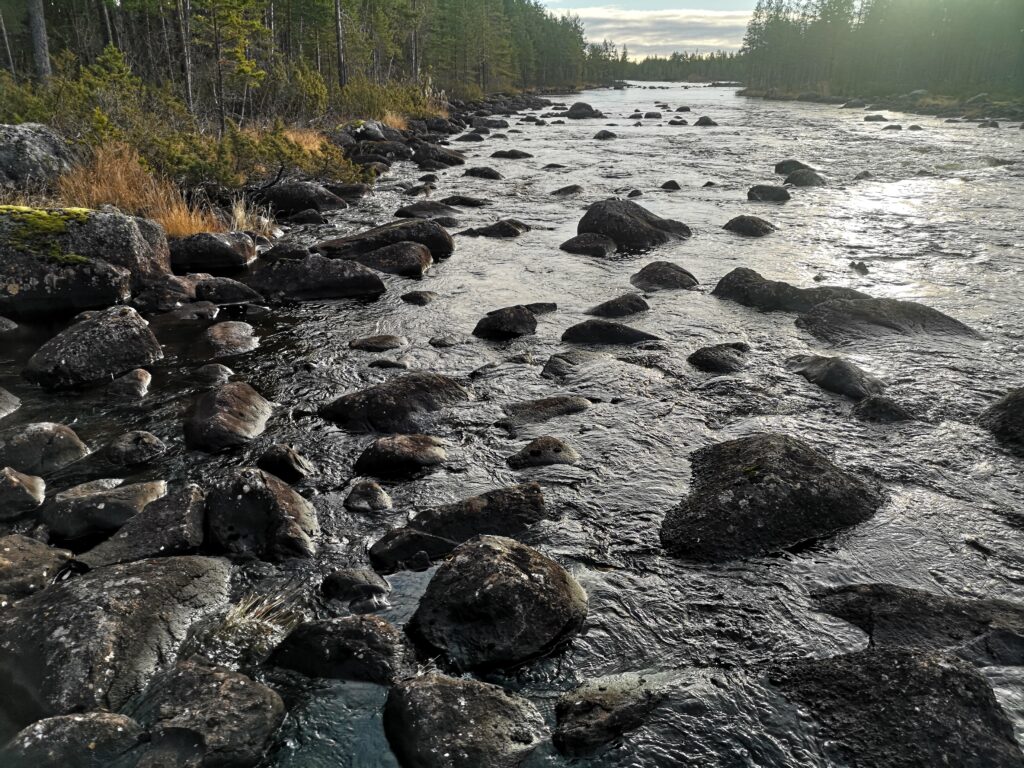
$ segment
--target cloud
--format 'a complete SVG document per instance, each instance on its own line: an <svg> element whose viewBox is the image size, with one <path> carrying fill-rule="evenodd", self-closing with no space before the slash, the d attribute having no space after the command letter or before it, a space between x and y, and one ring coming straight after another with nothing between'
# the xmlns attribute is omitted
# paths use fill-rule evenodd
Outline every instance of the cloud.
<svg viewBox="0 0 1024 768"><path fill-rule="evenodd" d="M628 47L630 59L642 59L652 55L667 55L675 51L734 51L739 50L751 13L746 11L682 10L629 10L613 5L552 9L556 13L578 15L584 23L588 39L595 42L606 39Z"/></svg>

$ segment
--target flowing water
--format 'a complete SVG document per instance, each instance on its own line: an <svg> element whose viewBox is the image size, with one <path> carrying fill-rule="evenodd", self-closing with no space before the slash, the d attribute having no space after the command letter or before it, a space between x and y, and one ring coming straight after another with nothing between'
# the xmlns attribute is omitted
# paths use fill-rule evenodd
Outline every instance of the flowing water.
<svg viewBox="0 0 1024 768"><path fill-rule="evenodd" d="M167 355L143 404L110 403L101 396L41 396L17 378L25 359L54 329L30 330L0 351L0 382L26 403L3 426L38 420L66 420L94 447L129 429L149 429L173 447L164 461L141 477L203 479L221 467L254 460L269 442L292 441L318 466L318 474L298 487L315 502L325 534L316 563L244 568L238 592L317 582L332 567L366 565L365 547L416 509L533 479L560 520L540 525L526 540L568 567L591 596L585 630L560 653L493 680L529 696L550 718L557 695L594 676L639 671L673 692L642 727L590 762L599 766L827 766L826 746L803 713L757 682L757 665L773 660L836 655L865 647L863 632L814 610L809 594L821 587L880 581L962 597L995 597L1024 602L1024 467L973 422L985 405L1020 382L1024 329L1024 130L984 130L931 117L890 114L891 119L924 131L883 131L858 109L742 99L728 89L669 85L663 90L592 91L576 97L603 111L608 118L542 126L514 123L506 138L455 146L506 177L495 182L443 171L435 197L458 193L492 199L491 207L464 211L465 227L513 216L534 228L515 241L456 237L457 251L418 283L388 276L389 293L374 303L326 301L247 314L262 339L256 352L223 361L280 406L264 438L239 455L211 457L184 451L180 417L198 386L188 373L204 360L195 349L201 326L153 322ZM687 491L692 450L764 430L800 436L846 468L884 483L889 500L871 521L797 552L715 566L686 564L663 555L657 534L662 517ZM371 437L349 434L310 414L323 402L395 375L367 364L378 356L348 349L348 339L381 332L406 335L412 346L385 354L470 383L474 401L438 415L429 431L449 441L449 464L422 479L388 485L395 511L374 518L344 510L352 463ZM740 265L803 287L823 282L927 304L973 326L983 339L881 336L830 347L795 327L791 313L762 313L709 295L718 279ZM292 709L273 765L396 767L380 726L385 689L365 684L322 683ZM631 290L629 275L656 258L678 262L701 279L700 290L659 292L650 296L651 311L624 321L665 339L642 349L613 347L559 381L540 377L541 367L587 308ZM637 203L692 227L695 236L642 255L597 259L560 252L589 203L637 189ZM888 383L888 393L921 415L918 421L884 426L855 420L846 401L785 370L786 357L808 353L844 355ZM421 175L411 164L399 163L368 200L321 227L298 229L293 236L312 241L382 223L410 199L397 186ZM558 302L557 312L539 317L537 335L498 345L468 336L478 319L490 309L528 302ZM595 404L584 412L510 433L494 425L507 402L564 393L585 395ZM772 166L787 157L802 160L828 175L828 187L796 190L785 205L748 203L745 191L755 183L778 183ZM577 466L511 471L504 458L543 433L565 438L584 456ZM699 373L685 362L696 347L741 340L753 347L747 371L726 377ZM1024 739L1024 681L1014 669L985 670L1019 733ZM387 618L401 625L410 616L431 572L396 574ZM634 128L629 113L654 109L658 100L714 118L719 128L669 127L669 115ZM721 228L741 212L760 215L780 228L767 238L744 239ZM397 297L413 288L434 291L440 298L425 308L405 304ZM534 753L530 765L564 765L548 745ZM491 151L522 148L532 159L490 160ZM468 343L436 350L428 338L461 335ZM577 182L586 190L574 198L551 197L550 191ZM600 143L591 137L608 123L619 139ZM331 608L310 600L306 610L328 616ZM866 276L848 267L853 259L868 264ZM682 191L659 189L672 178Z"/></svg>

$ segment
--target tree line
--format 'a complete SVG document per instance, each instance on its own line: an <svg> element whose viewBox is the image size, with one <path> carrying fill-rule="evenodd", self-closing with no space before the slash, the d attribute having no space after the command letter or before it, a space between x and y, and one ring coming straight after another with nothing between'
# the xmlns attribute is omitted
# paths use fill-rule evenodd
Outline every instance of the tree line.
<svg viewBox="0 0 1024 768"><path fill-rule="evenodd" d="M815 92L822 95L886 95L922 89L949 96L960 96L985 91L1009 95L1024 95L1024 0L758 0L743 45L744 79L749 88Z"/></svg>

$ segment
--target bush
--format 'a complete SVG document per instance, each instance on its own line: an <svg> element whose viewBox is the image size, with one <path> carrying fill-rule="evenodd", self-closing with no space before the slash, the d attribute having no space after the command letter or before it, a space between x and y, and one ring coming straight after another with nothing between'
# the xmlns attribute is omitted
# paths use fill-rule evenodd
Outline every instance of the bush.
<svg viewBox="0 0 1024 768"><path fill-rule="evenodd" d="M360 76L349 81L337 97L337 105L343 116L381 120L391 115L400 115L411 118L447 116L439 94L433 93L430 89L412 84L395 83L379 84Z"/></svg>

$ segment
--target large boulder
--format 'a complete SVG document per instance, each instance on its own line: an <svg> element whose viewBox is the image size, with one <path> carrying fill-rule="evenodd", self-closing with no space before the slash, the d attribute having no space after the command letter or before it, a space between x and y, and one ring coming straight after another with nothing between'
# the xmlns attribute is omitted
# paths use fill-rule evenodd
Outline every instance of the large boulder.
<svg viewBox="0 0 1024 768"><path fill-rule="evenodd" d="M888 334L910 336L926 334L978 338L979 334L961 322L925 305L896 299L863 297L865 298L834 299L816 304L796 319L796 324L818 338L830 342L844 341L852 337L875 337Z"/></svg>
<svg viewBox="0 0 1024 768"><path fill-rule="evenodd" d="M802 376L810 382L824 389L859 401L873 394L881 394L885 387L882 381L866 372L845 358L813 355L802 355L788 359L787 364L790 370Z"/></svg>
<svg viewBox="0 0 1024 768"><path fill-rule="evenodd" d="M312 254L300 260L292 259L281 259L262 264L249 279L249 284L265 296L289 300L341 299L346 298L375 298L386 292L386 287L378 274L356 261L343 259L330 259L318 254Z"/></svg>
<svg viewBox="0 0 1024 768"><path fill-rule="evenodd" d="M48 528L53 536L63 540L72 540L95 534L110 533L118 529L152 502L164 496L167 490L165 481L155 481L122 485L120 480L99 480L77 486L57 494L43 509L39 517Z"/></svg>
<svg viewBox="0 0 1024 768"><path fill-rule="evenodd" d="M1012 452L1024 456L1024 388L1018 388L1012 390L988 407L979 418L980 424L987 429Z"/></svg>
<svg viewBox="0 0 1024 768"><path fill-rule="evenodd" d="M0 751L0 763L9 768L42 768L46 766L63 766L69 768L100 768L136 764L147 740L144 729L133 719L124 715L107 712L90 712L45 718L26 727L13 737Z"/></svg>
<svg viewBox="0 0 1024 768"><path fill-rule="evenodd" d="M632 344L644 341L659 340L657 336L616 322L600 319L590 319L572 326L563 333L561 339L567 342L598 345L609 345Z"/></svg>
<svg viewBox="0 0 1024 768"><path fill-rule="evenodd" d="M146 322L135 310L128 307L113 307L74 323L44 344L30 359L22 374L25 378L48 389L70 388L112 379L133 369L153 364L163 358L163 350Z"/></svg>
<svg viewBox="0 0 1024 768"><path fill-rule="evenodd" d="M22 123L11 125L0 125L0 188L23 190L52 185L60 175L71 170L77 159L69 143L53 129L39 123Z"/></svg>
<svg viewBox="0 0 1024 768"><path fill-rule="evenodd" d="M404 375L366 389L345 395L320 408L321 415L347 429L358 432L418 432L417 417L423 414L437 411L469 399L469 393L455 381L441 374L418 372Z"/></svg>
<svg viewBox="0 0 1024 768"><path fill-rule="evenodd" d="M227 601L230 569L224 560L201 557L177 557L101 568L49 587L18 602L0 614L0 679L9 695L0 701L0 706L15 725L25 725L41 717L97 709L117 710L142 689L160 668L173 663L191 625L208 612L218 609Z"/></svg>
<svg viewBox="0 0 1024 768"><path fill-rule="evenodd" d="M676 240L690 238L691 230L684 223L659 217L629 200L610 199L592 204L578 224L577 229L579 235L590 233L608 236L622 250L644 250Z"/></svg>
<svg viewBox="0 0 1024 768"><path fill-rule="evenodd" d="M878 489L841 469L801 440L783 435L759 434L702 448L691 455L691 493L667 514L661 528L661 543L671 554L701 561L721 561L779 551L837 532L871 518L883 500Z"/></svg>
<svg viewBox="0 0 1024 768"><path fill-rule="evenodd" d="M382 478L401 478L410 477L424 470L438 466L448 459L443 440L427 435L388 435L375 440L361 453L354 466L355 473Z"/></svg>
<svg viewBox="0 0 1024 768"><path fill-rule="evenodd" d="M190 447L210 452L215 452L244 445L262 434L272 413L272 404L245 382L228 382L201 394L194 400L185 418L184 427L186 442Z"/></svg>
<svg viewBox="0 0 1024 768"><path fill-rule="evenodd" d="M89 449L72 429L64 425L47 422L39 422L13 428L0 432L0 465L28 475L46 475L88 455Z"/></svg>
<svg viewBox="0 0 1024 768"><path fill-rule="evenodd" d="M72 314L80 311L101 308L125 302L131 297L131 274L126 270L99 259L16 253L4 253L0 245L0 310L16 317L41 317Z"/></svg>
<svg viewBox="0 0 1024 768"><path fill-rule="evenodd" d="M733 270L720 279L712 293L716 297L731 300L746 306L768 311L781 311L804 312L823 302L833 299L869 299L868 295L849 288L830 286L821 286L810 288L799 288L784 282L768 280L752 269L740 267Z"/></svg>
<svg viewBox="0 0 1024 768"><path fill-rule="evenodd" d="M346 201L319 184L308 181L288 181L260 190L259 197L272 211L281 216L289 216L309 210L321 212L348 208Z"/></svg>
<svg viewBox="0 0 1024 768"><path fill-rule="evenodd" d="M605 117L601 112L595 109L589 104L582 102L575 102L565 113L565 117L575 120L579 119L602 118Z"/></svg>
<svg viewBox="0 0 1024 768"><path fill-rule="evenodd" d="M412 637L462 670L473 670L515 667L553 650L580 629L587 615L588 597L576 580L556 562L533 549L510 539L496 536L479 536L458 547L433 576L407 629Z"/></svg>
<svg viewBox="0 0 1024 768"><path fill-rule="evenodd" d="M242 231L228 233L199 233L188 237L171 240L170 245L171 267L176 274L186 274L195 272L217 274L232 273L242 270L256 259L256 247L251 237Z"/></svg>
<svg viewBox="0 0 1024 768"><path fill-rule="evenodd" d="M454 250L454 241L445 229L433 221L424 219L410 219L397 221L359 233L336 239L321 242L314 246L314 250L326 256L334 258L368 252L401 242L414 242L426 246L436 260L442 260L450 256Z"/></svg>
<svg viewBox="0 0 1024 768"><path fill-rule="evenodd" d="M421 166L427 164L434 166L450 167L465 164L465 158L463 154L438 145L424 142L416 144L412 160Z"/></svg>
<svg viewBox="0 0 1024 768"><path fill-rule="evenodd" d="M473 680L448 677L434 671L402 682L390 689L384 712L384 727L389 742L402 768L516 768L540 745L546 733L544 720L532 703L497 686Z"/></svg>

